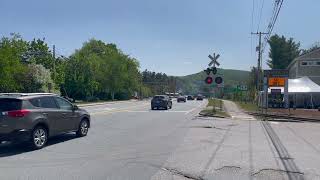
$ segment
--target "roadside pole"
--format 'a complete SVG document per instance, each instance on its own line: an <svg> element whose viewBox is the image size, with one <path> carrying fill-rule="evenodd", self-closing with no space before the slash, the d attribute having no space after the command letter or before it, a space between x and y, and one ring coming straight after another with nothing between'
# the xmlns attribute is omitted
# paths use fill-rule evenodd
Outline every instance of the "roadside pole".
<svg viewBox="0 0 320 180"><path fill-rule="evenodd" d="M213 106L212 111L214 114L216 110L215 107L216 103L215 103L217 95L215 94L219 93L222 94L219 91L219 87L217 86L223 83L223 78L219 76L216 76L217 72L216 64L218 66L220 66L220 64L217 60L220 56L219 54L215 55L217 54L213 53L213 57L210 53L208 56L211 61L210 62L208 65L208 67L205 71L207 75L207 79L206 77L205 82L207 84L211 84L214 82L216 86L213 87L213 96L212 101L213 99ZM212 71L213 76L210 76L210 75Z"/></svg>
<svg viewBox="0 0 320 180"><path fill-rule="evenodd" d="M53 81L55 81L56 77L56 68L55 65L56 67L55 62L56 58L55 60L56 56L55 49L55 45L53 45Z"/></svg>
<svg viewBox="0 0 320 180"><path fill-rule="evenodd" d="M264 92L263 97L264 99L263 106L265 109L265 114L267 114L268 104L268 78L266 77L264 77L263 86L264 84Z"/></svg>
<svg viewBox="0 0 320 180"><path fill-rule="evenodd" d="M288 115L290 115L290 109L289 102L288 87L288 77L285 78L284 94L284 98L285 108L289 109L288 110Z"/></svg>
<svg viewBox="0 0 320 180"><path fill-rule="evenodd" d="M261 65L262 67L262 47L261 36L264 35L269 34L267 33L261 32L257 32L255 33L251 32L251 35L258 35L259 37L259 44L256 48L256 51L258 51L258 55L257 70L257 82L256 86L257 92L257 104L259 108L259 95L261 88L261 76L260 74L262 70Z"/></svg>

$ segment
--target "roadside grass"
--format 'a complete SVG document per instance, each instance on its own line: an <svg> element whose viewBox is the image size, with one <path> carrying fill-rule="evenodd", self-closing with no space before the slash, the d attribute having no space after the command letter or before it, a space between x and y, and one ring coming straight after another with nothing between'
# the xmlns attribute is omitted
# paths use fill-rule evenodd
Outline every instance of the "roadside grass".
<svg viewBox="0 0 320 180"><path fill-rule="evenodd" d="M74 103L78 105L90 104L95 103L99 103L112 102L112 100L104 100L90 101L78 101L78 100Z"/></svg>
<svg viewBox="0 0 320 180"><path fill-rule="evenodd" d="M259 110L258 106L255 104L251 102L245 102L247 103L243 102L238 101L234 102L242 109L246 111L253 112L255 112Z"/></svg>
<svg viewBox="0 0 320 180"><path fill-rule="evenodd" d="M210 98L212 99L208 99L208 103L206 108L201 111L200 114L205 116L209 116L226 117L230 117L230 115L226 112L223 109L223 101L220 99Z"/></svg>

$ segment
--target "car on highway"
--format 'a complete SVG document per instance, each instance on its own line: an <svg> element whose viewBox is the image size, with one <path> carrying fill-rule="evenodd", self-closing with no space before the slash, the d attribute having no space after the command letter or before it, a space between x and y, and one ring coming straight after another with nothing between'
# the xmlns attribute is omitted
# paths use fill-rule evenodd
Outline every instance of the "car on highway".
<svg viewBox="0 0 320 180"><path fill-rule="evenodd" d="M166 109L164 110L171 109L172 107L172 101L170 97L166 95L157 95L153 97L151 101L151 108L152 110L157 109L162 109L160 108Z"/></svg>
<svg viewBox="0 0 320 180"><path fill-rule="evenodd" d="M188 95L187 98L187 100L194 100L194 97L192 95Z"/></svg>
<svg viewBox="0 0 320 180"><path fill-rule="evenodd" d="M177 100L178 104L180 102L186 102L186 97L184 96L179 96L178 98L177 96Z"/></svg>
<svg viewBox="0 0 320 180"><path fill-rule="evenodd" d="M202 102L203 98L203 97L200 93L198 96L197 94L196 100L201 100Z"/></svg>
<svg viewBox="0 0 320 180"><path fill-rule="evenodd" d="M85 110L79 108L71 103L67 100L55 94L47 93L31 93L27 94L11 93L0 94L0 142L6 141L10 141L14 143L23 142L28 142L35 149L40 149L44 147L50 137L70 132L76 132L76 136L82 137L87 135L90 124L90 114Z"/></svg>

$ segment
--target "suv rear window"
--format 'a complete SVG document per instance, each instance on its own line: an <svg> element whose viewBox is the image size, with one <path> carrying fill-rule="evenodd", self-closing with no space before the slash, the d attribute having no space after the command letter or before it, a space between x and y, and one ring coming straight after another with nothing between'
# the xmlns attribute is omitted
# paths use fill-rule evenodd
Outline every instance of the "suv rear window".
<svg viewBox="0 0 320 180"><path fill-rule="evenodd" d="M166 97L162 96L154 96L154 99L164 99Z"/></svg>
<svg viewBox="0 0 320 180"><path fill-rule="evenodd" d="M29 100L29 101L33 106L43 108L58 108L53 98L51 97L37 97L39 98L34 98Z"/></svg>
<svg viewBox="0 0 320 180"><path fill-rule="evenodd" d="M1 112L10 111L17 110L21 109L22 104L22 100L17 99L13 99L7 98L9 99L4 99L0 98L0 110Z"/></svg>

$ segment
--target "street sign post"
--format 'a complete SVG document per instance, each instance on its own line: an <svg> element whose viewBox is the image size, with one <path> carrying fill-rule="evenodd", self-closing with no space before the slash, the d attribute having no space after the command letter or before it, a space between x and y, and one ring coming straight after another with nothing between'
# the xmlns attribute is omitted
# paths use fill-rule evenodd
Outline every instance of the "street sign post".
<svg viewBox="0 0 320 180"><path fill-rule="evenodd" d="M240 91L247 91L248 89L246 85L237 85L237 90Z"/></svg>
<svg viewBox="0 0 320 180"><path fill-rule="evenodd" d="M264 91L264 95L262 103L265 108L268 108L268 88L271 87L284 87L284 95L283 97L285 108L289 108L289 104L288 85L288 81L289 71L287 70L278 69L275 69L271 70L264 70ZM273 90L276 91L280 91L278 90Z"/></svg>
<svg viewBox="0 0 320 180"><path fill-rule="evenodd" d="M268 86L271 87L284 87L285 85L285 79L287 78L283 77L269 77L268 80Z"/></svg>

